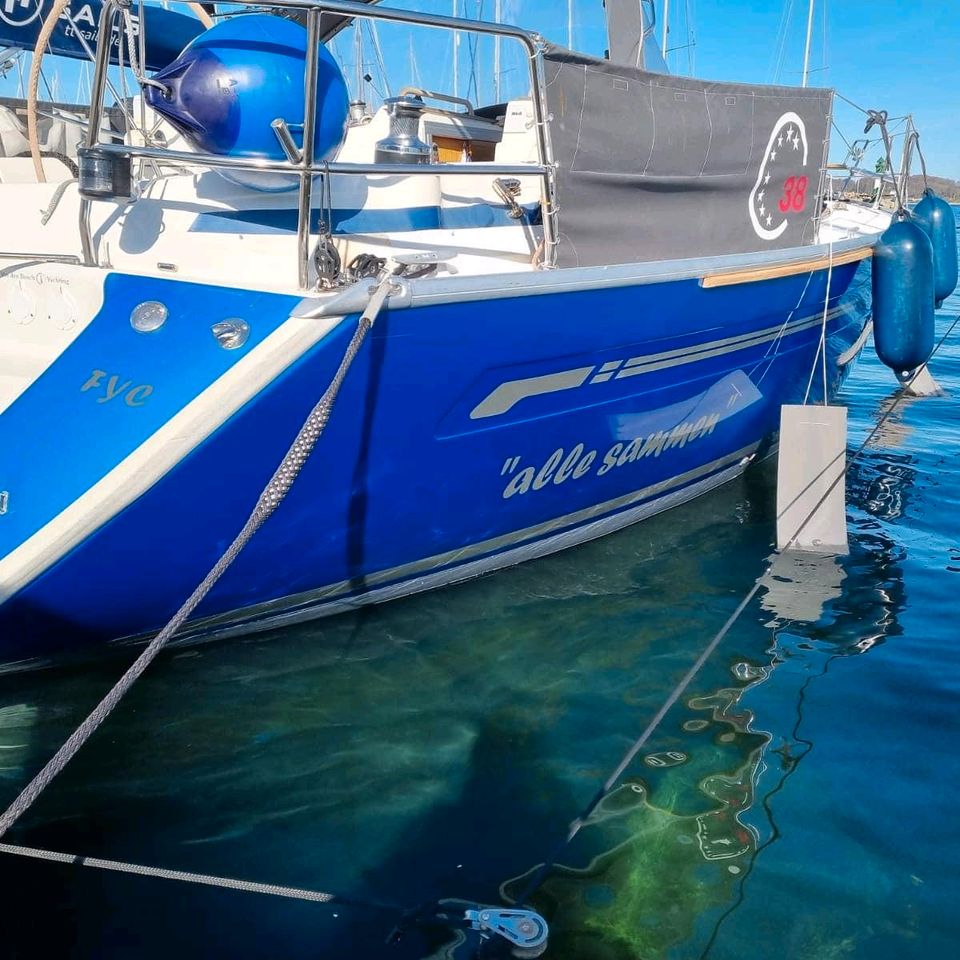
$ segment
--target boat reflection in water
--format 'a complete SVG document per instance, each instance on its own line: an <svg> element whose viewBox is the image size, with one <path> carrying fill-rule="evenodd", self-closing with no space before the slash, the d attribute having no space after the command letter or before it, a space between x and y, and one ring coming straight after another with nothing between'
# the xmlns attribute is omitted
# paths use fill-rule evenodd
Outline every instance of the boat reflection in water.
<svg viewBox="0 0 960 960"><path fill-rule="evenodd" d="M886 537L869 514L852 533L848 557L793 552L777 556L763 584L761 621L754 626L744 617L738 626L739 641L727 642L727 676L713 692L697 692L672 709L654 738L656 747L633 767L626 781L606 798L533 900L551 923L552 944L559 955L572 958L659 958L685 944L684 956L707 956L728 917L741 904L750 872L763 850L779 838L775 797L813 746L803 730L804 699L809 685L825 675L835 658L859 655L901 631L897 618L905 603L900 547ZM886 504L901 503L913 473L903 464L896 474L886 473ZM518 894L529 874L503 884L504 897ZM744 655L744 646L756 636L758 654ZM867 468L861 468L851 483L859 491ZM869 511L880 502L874 498L864 500ZM713 659L723 662L723 645Z"/></svg>

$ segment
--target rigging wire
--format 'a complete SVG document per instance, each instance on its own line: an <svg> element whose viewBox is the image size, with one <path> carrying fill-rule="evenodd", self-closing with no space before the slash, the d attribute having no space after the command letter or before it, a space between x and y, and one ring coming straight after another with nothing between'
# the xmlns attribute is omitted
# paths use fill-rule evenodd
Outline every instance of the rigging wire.
<svg viewBox="0 0 960 960"><path fill-rule="evenodd" d="M379 33L375 21L368 18L365 22L367 27L367 31L373 45L375 57L380 72L383 85L388 98L392 96L391 88L388 74L386 69L382 50L379 38Z"/></svg>
<svg viewBox="0 0 960 960"><path fill-rule="evenodd" d="M770 63L770 70L771 82L776 83L779 78L785 52L786 40L789 32L790 18L792 13L794 0L789 0L782 8L781 19L778 28L773 52Z"/></svg>
<svg viewBox="0 0 960 960"><path fill-rule="evenodd" d="M467 98L470 99L472 90L475 104L480 98L476 66L479 39L479 35L475 32L471 32L468 37L468 45L470 60L470 77L467 89ZM481 20L483 16L483 8L484 0L477 0L477 20Z"/></svg>
<svg viewBox="0 0 960 960"><path fill-rule="evenodd" d="M691 10L693 4L693 0L685 0L685 22L687 38L687 55L689 76L695 76L695 54L696 40L693 25L694 19Z"/></svg>
<svg viewBox="0 0 960 960"><path fill-rule="evenodd" d="M820 69L827 72L830 68L827 61L828 41L828 27L827 0L821 0L822 22L822 65Z"/></svg>

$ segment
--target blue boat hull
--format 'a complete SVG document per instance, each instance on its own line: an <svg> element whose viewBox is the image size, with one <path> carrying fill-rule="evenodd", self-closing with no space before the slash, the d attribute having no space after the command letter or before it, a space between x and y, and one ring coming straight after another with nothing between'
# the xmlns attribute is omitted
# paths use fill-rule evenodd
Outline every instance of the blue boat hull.
<svg viewBox="0 0 960 960"><path fill-rule="evenodd" d="M256 629L267 624L310 617L447 583L596 537L704 492L740 472L774 440L781 404L822 399L822 373L817 361L828 279L826 270L709 289L692 279L442 303L383 313L351 369L326 432L287 499L199 608L187 635ZM356 315L342 322L153 485L0 607L1 660L35 659L89 643L141 636L161 626L199 582L244 522L255 500L336 367L355 325ZM846 295L858 265L852 262L832 270L827 327L828 395L835 393L843 376L835 358L857 338L866 317L864 304ZM101 325L116 324L108 297L102 314L18 403L44 403L43 392ZM279 322L290 313L290 298L264 294L256 312ZM68 446L70 433L88 428L67 412L57 427ZM137 279L139 299L155 295L150 286L176 282ZM202 287L193 296L222 296L226 291Z"/></svg>

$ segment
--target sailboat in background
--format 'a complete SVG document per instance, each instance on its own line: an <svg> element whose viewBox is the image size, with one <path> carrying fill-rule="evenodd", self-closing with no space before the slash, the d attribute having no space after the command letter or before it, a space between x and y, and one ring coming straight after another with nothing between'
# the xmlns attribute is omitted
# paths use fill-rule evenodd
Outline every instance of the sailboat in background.
<svg viewBox="0 0 960 960"><path fill-rule="evenodd" d="M860 344L869 307L846 293L891 217L853 204L838 218L824 200L832 90L702 81L668 74L648 3L607 0L609 60L577 53L521 28L339 0L290 0L273 11L225 12L165 64L135 58L152 25L136 36L124 7L104 0L78 181L0 184L6 217L0 231L0 653L23 666L102 642L142 640L166 622L201 580L205 584L182 639L247 633L449 584L589 540L696 497L737 476L775 447L780 405L834 397ZM421 28L435 51L437 32L496 39L521 47L530 91L503 103L474 104L454 91L423 91L401 76L373 118L350 113L346 80L327 47L354 20ZM133 52L143 129L102 132L108 113L108 69L120 46ZM328 402L297 432L329 382ZM25 109L39 115L34 86ZM927 359L901 353L897 365Z"/></svg>

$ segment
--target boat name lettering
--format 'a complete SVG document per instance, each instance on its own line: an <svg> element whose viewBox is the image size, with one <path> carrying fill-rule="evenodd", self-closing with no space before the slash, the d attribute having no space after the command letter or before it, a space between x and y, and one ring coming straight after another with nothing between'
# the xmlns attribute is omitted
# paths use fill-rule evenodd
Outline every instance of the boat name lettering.
<svg viewBox="0 0 960 960"><path fill-rule="evenodd" d="M596 457L596 449L584 453L584 444L578 443L566 455L563 448L556 449L540 467L528 466L516 473L521 458L518 456L506 459L500 474L514 474L502 493L503 498L507 499L518 493L527 493L530 489L539 490L551 483L558 485L571 478L580 479L589 471Z"/></svg>
<svg viewBox="0 0 960 960"><path fill-rule="evenodd" d="M35 283L39 286L50 284L66 286L70 285L70 278L62 277L41 272L35 272L22 275L19 279Z"/></svg>
<svg viewBox="0 0 960 960"><path fill-rule="evenodd" d="M104 383L104 378L108 377L107 371L95 369L87 380L81 387L81 393L94 389L104 392L97 397L97 403L102 404L122 396L126 405L132 407L142 406L155 388L149 384L142 384L134 385L132 380L128 379L122 382L119 375L111 375Z"/></svg>
<svg viewBox="0 0 960 960"><path fill-rule="evenodd" d="M521 456L514 456L506 459L501 469L501 476L511 476L501 495L505 499L534 490L539 490L551 484L560 485L571 479L580 479L590 472L597 458L597 450L586 451L582 441L567 452L563 447L555 449L541 465L521 466ZM711 434L719 422L720 414L711 414L692 421L685 421L667 430L659 430L644 436L638 436L627 442L617 442L606 451L595 473L598 477L614 469L648 456L659 457L664 451L685 446L689 442Z"/></svg>
<svg viewBox="0 0 960 960"><path fill-rule="evenodd" d="M691 441L708 435L714 431L719 420L719 414L700 417L695 421L685 421L668 430L658 430L645 437L641 436L634 438L627 443L618 442L608 450L596 475L601 476L616 467L621 467L638 459L649 456L659 457L661 453L674 447L681 448Z"/></svg>

